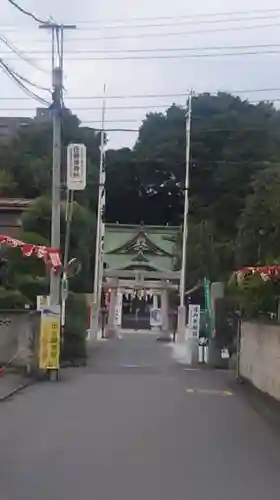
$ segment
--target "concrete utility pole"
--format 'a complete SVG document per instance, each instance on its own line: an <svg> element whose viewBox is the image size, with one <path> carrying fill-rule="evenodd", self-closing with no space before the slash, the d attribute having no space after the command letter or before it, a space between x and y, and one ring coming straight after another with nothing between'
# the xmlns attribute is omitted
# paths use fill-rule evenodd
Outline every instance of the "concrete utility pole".
<svg viewBox="0 0 280 500"><path fill-rule="evenodd" d="M190 156L191 134L192 103L193 91L191 90L188 97L186 115L186 157L185 182L184 189L185 193L184 200L184 213L183 224L182 247L181 269L180 284L180 305L178 311L178 333L183 341L185 334L186 317L185 296L185 286L186 264L188 229L189 198L189 178Z"/></svg>
<svg viewBox="0 0 280 500"><path fill-rule="evenodd" d="M51 246L60 250L60 210L61 170L61 153L62 149L61 138L62 113L63 103L63 70L64 48L64 30L76 29L76 25L62 25L50 22L39 26L40 29L46 29L51 31L52 39L52 74L53 96L52 110L53 122L53 156L52 179L52 211L51 234ZM50 292L50 297L51 305L58 305L60 302L60 275L51 271Z"/></svg>
<svg viewBox="0 0 280 500"><path fill-rule="evenodd" d="M95 250L95 262L93 284L92 318L91 319L91 333L94 339L96 339L98 335L99 325L99 315L101 299L103 276L104 250L105 222L105 207L106 203L105 180L106 173L105 168L105 123L106 101L105 96L106 88L104 84L104 96L102 106L102 120L101 131L100 154L99 181L97 216L96 241Z"/></svg>

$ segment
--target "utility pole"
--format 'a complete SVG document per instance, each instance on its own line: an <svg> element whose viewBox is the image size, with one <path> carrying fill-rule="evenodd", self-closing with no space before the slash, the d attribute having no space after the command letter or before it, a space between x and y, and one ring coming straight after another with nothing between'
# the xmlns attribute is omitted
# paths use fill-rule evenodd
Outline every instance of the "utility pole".
<svg viewBox="0 0 280 500"><path fill-rule="evenodd" d="M181 269L180 284L180 305L178 311L178 332L182 341L185 336L186 313L185 300L185 286L186 264L188 229L189 198L189 179L190 157L191 133L192 104L193 91L191 90L188 97L187 104L185 129L186 131L186 141L185 174L184 197L184 211L183 224L182 247Z"/></svg>
<svg viewBox="0 0 280 500"><path fill-rule="evenodd" d="M104 248L105 224L105 206L106 202L105 181L105 129L105 121L106 103L105 94L106 88L104 85L104 96L102 106L102 122L101 131L100 154L99 179L98 201L97 214L96 242L95 249L95 260L93 284L93 294L92 311L91 332L95 340L97 338L99 326L99 315L101 299L103 276Z"/></svg>
<svg viewBox="0 0 280 500"><path fill-rule="evenodd" d="M53 101L51 106L53 123L53 155L52 178L52 210L51 233L51 246L60 250L60 211L61 171L61 154L62 150L61 137L62 119L63 97L63 66L64 44L64 31L77 28L75 25L62 25L50 22L39 26L40 29L46 29L51 31L52 39L52 73ZM56 305L60 304L60 275L51 271L50 292L50 297L51 305Z"/></svg>

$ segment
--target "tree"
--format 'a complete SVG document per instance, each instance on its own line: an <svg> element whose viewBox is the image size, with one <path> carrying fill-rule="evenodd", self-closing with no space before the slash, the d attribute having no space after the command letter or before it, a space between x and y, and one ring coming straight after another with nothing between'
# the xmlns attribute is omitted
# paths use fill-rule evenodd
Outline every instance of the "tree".
<svg viewBox="0 0 280 500"><path fill-rule="evenodd" d="M260 264L277 262L280 257L280 227L279 223L280 203L280 168L277 166L272 166L257 174L252 184L252 193L247 197L245 208L240 218L238 232L236 256L238 266Z"/></svg>
<svg viewBox="0 0 280 500"><path fill-rule="evenodd" d="M188 225L187 256L186 275L186 284L189 289L199 283L206 277L212 281L225 279L234 265L234 249L231 241L221 240L215 231L215 227L210 221L204 220L197 224L192 218ZM181 263L181 251L182 239L180 236L177 247L177 267L179 270Z"/></svg>
<svg viewBox="0 0 280 500"><path fill-rule="evenodd" d="M92 287L94 252L93 253L96 223L96 219L94 215L89 212L86 208L74 201L73 216L71 227L70 240L70 248L69 259L75 257L81 264L82 268L80 274L71 281L73 291L82 291L87 292L91 291ZM41 197L35 201L23 217L23 227L24 231L39 234L47 240L50 246L51 216L51 201L46 197ZM65 205L62 204L61 217L61 239L62 257L64 248L65 236Z"/></svg>
<svg viewBox="0 0 280 500"><path fill-rule="evenodd" d="M202 94L194 98L193 105L190 181L190 213L196 221L211 220L219 233L226 239L234 239L236 235L238 219L244 207L246 197L250 190L252 177L266 166L267 162L277 163L280 153L280 113L269 103L261 103L254 105L225 93L219 93L218 95ZM108 199L109 205L107 215L110 222L115 221L137 223L142 220L147 224L181 224L183 209L185 166L185 110L181 107L173 105L163 113L149 113L143 122L134 148L108 152L107 159Z"/></svg>
<svg viewBox="0 0 280 500"><path fill-rule="evenodd" d="M260 179L266 169L277 165L280 160L280 113L271 103L263 102L255 105L226 93L211 94L205 93L193 98L189 199L190 233L188 244L188 264L192 281L206 272L213 277L222 276L234 266L233 256L237 234L243 241L238 243L238 262L269 258L268 249L264 245L278 237L276 229L266 242L266 229L258 226L258 242L252 234L254 243L246 242L246 228L250 225L246 217L250 210L253 179ZM185 169L185 111L183 107L173 104L162 113L148 113L140 128L138 138L134 147L108 151L106 155L106 222L135 223L181 225L183 212ZM0 180L2 179L2 195L27 197L35 199L44 195L49 198L51 189L52 133L50 121L36 120L29 125L21 129L11 140L0 145ZM63 123L62 187L65 188L66 168L66 147L69 142L82 142L87 146L88 160L88 184L86 190L75 195L76 202L89 214L96 213L98 185L98 169L100 153L100 133L90 128L81 126L77 117L67 110L63 110ZM46 206L37 207L40 212L30 223L27 231L40 234L49 239L50 229L50 214ZM75 247L77 239L71 242L73 249L89 267L93 245L88 241ZM258 217L259 210L257 201L251 211L251 217ZM278 257L278 242L271 257ZM91 224L92 215L88 215L87 224Z"/></svg>
<svg viewBox="0 0 280 500"><path fill-rule="evenodd" d="M15 192L17 185L12 176L8 171L4 170L0 170L0 196L5 196L7 197L11 195Z"/></svg>
<svg viewBox="0 0 280 500"><path fill-rule="evenodd" d="M51 193L52 158L52 122L47 118L43 120L37 119L24 127L21 127L15 135L11 137L9 141L0 145L0 170L10 176L9 189L9 195L18 196L33 199ZM66 174L66 147L71 142L84 143L87 147L87 155L88 185L86 191L78 194L77 199L81 204L86 205L92 209L96 208L98 177L98 171L97 166L99 162L100 133L92 129L85 127L80 127L80 123L77 117L65 109L63 113L62 142L62 182L65 188Z"/></svg>

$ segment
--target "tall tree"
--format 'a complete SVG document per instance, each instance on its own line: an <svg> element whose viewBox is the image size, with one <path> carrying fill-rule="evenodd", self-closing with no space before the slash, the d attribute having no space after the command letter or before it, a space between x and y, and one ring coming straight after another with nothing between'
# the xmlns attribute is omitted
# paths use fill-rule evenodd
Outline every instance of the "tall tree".
<svg viewBox="0 0 280 500"><path fill-rule="evenodd" d="M12 136L9 141L0 145L0 171L7 172L11 179L9 194L32 199L51 192L52 152L52 122L47 118L43 120L36 119L28 125L19 129L16 135ZM86 205L92 209L96 208L98 177L99 152L100 140L100 133L87 127L81 127L78 118L67 110L64 110L63 117L62 140L62 186L65 187L66 175L66 148L68 144L72 142L83 143L87 146L88 174L88 183L86 191L77 195L77 199L81 204Z"/></svg>
<svg viewBox="0 0 280 500"><path fill-rule="evenodd" d="M245 208L240 218L236 252L238 266L272 263L280 260L280 226L279 222L280 204L280 166L272 166L257 174L252 184L252 192L247 198Z"/></svg>
<svg viewBox="0 0 280 500"><path fill-rule="evenodd" d="M90 292L92 287L94 252L94 240L96 225L96 217L92 214L84 207L75 202L73 209L73 218L71 226L70 241L70 250L69 259L73 257L77 258L81 265L81 273L72 280L72 290L77 291ZM51 201L46 197L42 197L37 199L23 217L23 230L28 233L39 235L49 241L51 225ZM63 255L65 236L65 206L62 204L61 219L61 229L62 237L61 246Z"/></svg>
<svg viewBox="0 0 280 500"><path fill-rule="evenodd" d="M246 196L250 191L251 179L257 171L263 169L267 162L276 162L280 153L280 113L269 103L261 103L254 105L225 93L216 95L204 94L194 97L193 106L190 182L190 213L197 221L210 219L225 238L235 238L238 218L244 206ZM107 214L108 220L135 223L141 220L148 224L180 224L182 220L185 170L185 110L173 104L165 113L150 113L143 122L134 149L109 152L107 158L108 180L108 199L110 203ZM129 212L123 208L125 199Z"/></svg>

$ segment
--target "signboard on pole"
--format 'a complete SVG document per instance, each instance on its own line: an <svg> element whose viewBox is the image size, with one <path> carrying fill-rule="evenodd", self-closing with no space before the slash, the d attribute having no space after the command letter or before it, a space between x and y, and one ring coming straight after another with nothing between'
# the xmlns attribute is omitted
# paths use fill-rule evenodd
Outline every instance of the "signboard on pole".
<svg viewBox="0 0 280 500"><path fill-rule="evenodd" d="M60 306L52 306L43 309L41 313L40 339L39 352L39 369L57 370L59 369L60 351Z"/></svg>
<svg viewBox="0 0 280 500"><path fill-rule="evenodd" d="M200 305L189 304L188 319L188 327L190 334L191 337L195 338L199 338L200 322Z"/></svg>
<svg viewBox="0 0 280 500"><path fill-rule="evenodd" d="M162 312L160 308L151 308L150 313L150 326L153 327L158 327L162 326Z"/></svg>
<svg viewBox="0 0 280 500"><path fill-rule="evenodd" d="M50 296L38 296L36 297L37 301L37 310L40 311L45 308L49 306L50 304Z"/></svg>
<svg viewBox="0 0 280 500"><path fill-rule="evenodd" d="M84 190L86 186L86 146L83 144L69 144L67 148L67 188L72 191L80 190Z"/></svg>

